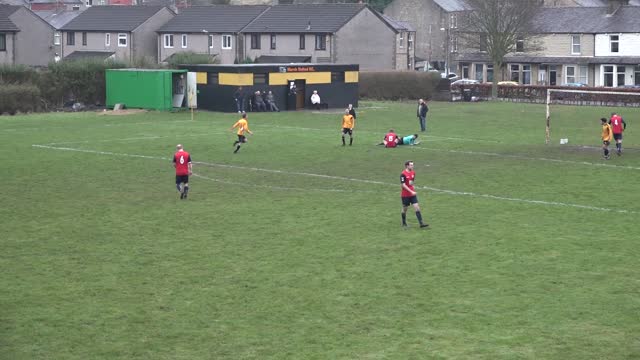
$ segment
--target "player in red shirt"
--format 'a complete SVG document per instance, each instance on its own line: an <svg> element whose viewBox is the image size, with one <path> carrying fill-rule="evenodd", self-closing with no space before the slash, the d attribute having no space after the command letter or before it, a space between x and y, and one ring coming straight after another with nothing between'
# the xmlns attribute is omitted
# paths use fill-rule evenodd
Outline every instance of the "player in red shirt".
<svg viewBox="0 0 640 360"><path fill-rule="evenodd" d="M613 138L615 139L616 143L616 151L619 156L622 154L622 143L623 133L626 128L626 124L621 116L614 112L613 112L609 122L611 126L613 134Z"/></svg>
<svg viewBox="0 0 640 360"><path fill-rule="evenodd" d="M394 148L397 146L398 142L398 137L396 133L395 133L393 129L390 129L388 133L384 136L383 143L385 147L390 148Z"/></svg>
<svg viewBox="0 0 640 360"><path fill-rule="evenodd" d="M177 189L180 193L180 199L187 199L189 187L188 180L189 182L189 177L192 173L192 161L189 153L183 149L183 145L179 144L176 147L177 151L174 155L173 160L173 164L176 170L176 185Z"/></svg>
<svg viewBox="0 0 640 360"><path fill-rule="evenodd" d="M409 205L413 205L413 207L421 228L425 228L429 226L428 224L424 223L422 217L414 185L415 176L414 167L414 161L405 161L405 168L400 177L401 187L402 213L401 212L402 221L402 225L404 228L408 227L406 220L406 213Z"/></svg>

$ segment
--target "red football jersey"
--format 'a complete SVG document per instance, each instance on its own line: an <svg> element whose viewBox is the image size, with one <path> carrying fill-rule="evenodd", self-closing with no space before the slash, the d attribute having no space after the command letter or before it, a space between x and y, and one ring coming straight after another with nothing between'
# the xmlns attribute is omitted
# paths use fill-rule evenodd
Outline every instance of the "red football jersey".
<svg viewBox="0 0 640 360"><path fill-rule="evenodd" d="M401 174L401 184L406 184L408 188L412 190L413 191L415 191L414 185L415 173L414 171L409 171L405 169ZM402 186L401 197L410 197L415 195L413 194L408 191L403 187Z"/></svg>
<svg viewBox="0 0 640 360"><path fill-rule="evenodd" d="M397 143L396 142L397 136L395 133L391 132L390 132L385 135L384 139L386 142L386 143L385 147L389 148L393 148L396 147Z"/></svg>
<svg viewBox="0 0 640 360"><path fill-rule="evenodd" d="M188 164L191 163L191 158L189 153L183 150L179 150L181 151L176 152L173 159L173 163L175 164L176 174L181 176L184 175L189 175L189 169Z"/></svg>
<svg viewBox="0 0 640 360"><path fill-rule="evenodd" d="M622 117L618 115L613 115L610 120L612 129L613 134L619 134L623 132L623 121Z"/></svg>

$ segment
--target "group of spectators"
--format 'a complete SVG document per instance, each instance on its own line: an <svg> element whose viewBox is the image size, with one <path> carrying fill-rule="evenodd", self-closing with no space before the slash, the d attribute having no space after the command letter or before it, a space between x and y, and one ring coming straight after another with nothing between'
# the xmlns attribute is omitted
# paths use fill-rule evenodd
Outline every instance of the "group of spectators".
<svg viewBox="0 0 640 360"><path fill-rule="evenodd" d="M276 104L275 97L272 91L262 91L256 91L248 97L249 107L250 111L280 111ZM247 95L241 86L234 92L234 99L238 113L242 113L245 112L245 107Z"/></svg>

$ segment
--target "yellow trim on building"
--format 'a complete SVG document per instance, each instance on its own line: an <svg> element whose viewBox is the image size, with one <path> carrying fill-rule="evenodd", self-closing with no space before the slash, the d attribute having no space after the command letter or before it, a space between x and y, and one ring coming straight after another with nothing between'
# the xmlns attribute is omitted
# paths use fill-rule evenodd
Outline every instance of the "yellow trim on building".
<svg viewBox="0 0 640 360"><path fill-rule="evenodd" d="M250 86L254 85L253 78L254 73L219 73L218 82L219 85L227 85L246 86Z"/></svg>
<svg viewBox="0 0 640 360"><path fill-rule="evenodd" d="M331 72L290 72L286 73L269 73L269 85L287 85L289 80L306 80L306 84L326 84L331 83Z"/></svg>
<svg viewBox="0 0 640 360"><path fill-rule="evenodd" d="M359 72L357 71L345 71L345 83L358 83L359 81Z"/></svg>
<svg viewBox="0 0 640 360"><path fill-rule="evenodd" d="M197 72L196 75L196 83L198 84L202 84L206 85L208 82L207 72Z"/></svg>

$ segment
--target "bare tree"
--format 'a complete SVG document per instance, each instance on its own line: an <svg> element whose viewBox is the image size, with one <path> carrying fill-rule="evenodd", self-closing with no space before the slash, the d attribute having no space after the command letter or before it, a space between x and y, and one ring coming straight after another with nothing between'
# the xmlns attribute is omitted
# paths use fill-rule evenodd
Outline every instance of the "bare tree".
<svg viewBox="0 0 640 360"><path fill-rule="evenodd" d="M539 50L540 46L533 21L543 4L542 0L465 0L467 9L472 10L465 11L459 24L459 38L466 48L486 52L493 64L494 78L492 89L492 96L497 97L497 75L501 73L505 57L508 53Z"/></svg>

